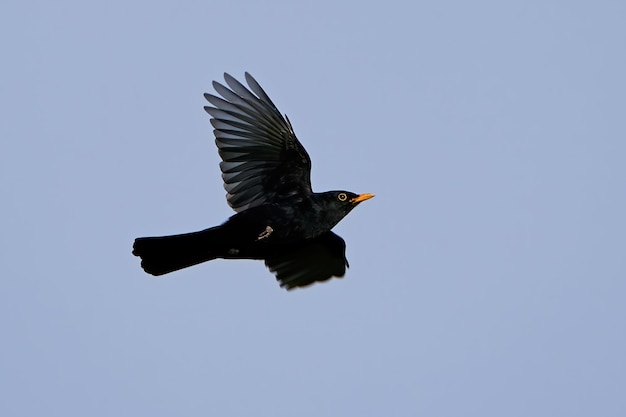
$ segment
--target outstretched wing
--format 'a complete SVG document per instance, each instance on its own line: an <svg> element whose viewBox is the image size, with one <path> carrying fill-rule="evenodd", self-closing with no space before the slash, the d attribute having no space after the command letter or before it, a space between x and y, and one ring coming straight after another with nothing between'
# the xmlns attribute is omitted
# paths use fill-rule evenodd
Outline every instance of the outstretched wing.
<svg viewBox="0 0 626 417"><path fill-rule="evenodd" d="M345 253L346 246L344 240L333 232L328 232L300 246L295 247L289 250L282 251L277 255L266 258L265 263L271 272L275 273L280 286L289 290L298 287L304 287L317 282L325 281L333 277L343 277L348 263Z"/></svg>
<svg viewBox="0 0 626 417"><path fill-rule="evenodd" d="M296 196L304 196L312 193L310 179L311 162L308 154L297 138L288 119L282 115L265 92L251 75L246 72L245 76L249 89L228 74L223 74L228 87L214 81L213 86L222 98L206 93L205 97L213 106L206 106L205 110L212 116L211 120L221 160L220 166L229 205L237 212L265 203L269 203Z"/></svg>

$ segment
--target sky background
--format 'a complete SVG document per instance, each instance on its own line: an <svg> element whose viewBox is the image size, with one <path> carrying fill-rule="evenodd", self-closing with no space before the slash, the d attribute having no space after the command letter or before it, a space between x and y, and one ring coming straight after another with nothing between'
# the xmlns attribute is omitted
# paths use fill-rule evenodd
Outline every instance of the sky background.
<svg viewBox="0 0 626 417"><path fill-rule="evenodd" d="M307 3L288 1L7 1L0 6L0 196L0 416L508 416L626 416L626 24L625 1L321 1ZM344 189L377 195L356 209L334 229L346 240L350 267L344 279L290 292L282 291L262 262L217 260L156 279L142 271L130 248L135 237L189 232L220 224L233 213L225 202L211 126L202 95L226 71L241 79L245 70L253 74L283 113L287 113L313 161L312 179L314 190Z"/></svg>

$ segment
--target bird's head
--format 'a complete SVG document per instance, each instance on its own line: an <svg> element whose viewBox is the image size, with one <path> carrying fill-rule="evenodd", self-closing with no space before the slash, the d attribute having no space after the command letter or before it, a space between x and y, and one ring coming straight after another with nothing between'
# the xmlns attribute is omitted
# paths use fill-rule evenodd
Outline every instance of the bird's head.
<svg viewBox="0 0 626 417"><path fill-rule="evenodd" d="M323 212L323 216L328 223L336 224L361 202L374 197L374 194L364 193L366 194L358 194L347 191L337 190L317 194L315 199L319 208Z"/></svg>

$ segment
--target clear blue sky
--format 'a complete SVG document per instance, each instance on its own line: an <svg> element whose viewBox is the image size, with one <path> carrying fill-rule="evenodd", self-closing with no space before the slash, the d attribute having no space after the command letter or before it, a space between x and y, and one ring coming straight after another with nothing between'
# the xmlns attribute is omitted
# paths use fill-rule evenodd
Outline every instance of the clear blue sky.
<svg viewBox="0 0 626 417"><path fill-rule="evenodd" d="M615 1L333 2L147 1L7 1L0 6L1 81L0 86L0 213L0 416L429 416L532 417L626 416L626 24L626 3ZM144 273L130 251L134 237L188 232L219 224L232 214L225 201L212 132L202 95L225 70L238 77L250 70L291 122L313 160L312 184L316 191L341 188L378 195L352 212L335 230L346 239L350 268L344 279L289 293L280 289L261 261L215 261L156 279Z"/></svg>

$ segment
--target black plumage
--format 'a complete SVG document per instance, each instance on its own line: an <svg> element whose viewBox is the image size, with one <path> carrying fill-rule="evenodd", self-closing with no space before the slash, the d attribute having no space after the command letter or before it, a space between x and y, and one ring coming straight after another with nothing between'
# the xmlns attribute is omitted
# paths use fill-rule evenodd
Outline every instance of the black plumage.
<svg viewBox="0 0 626 417"><path fill-rule="evenodd" d="M161 275L217 258L264 260L270 271L275 273L282 287L289 289L306 286L316 282L344 276L348 264L345 254L345 241L330 230L361 201L371 198L372 194L357 194L346 191L312 192L310 179L311 161L305 149L296 137L288 118L283 117L269 97L252 76L245 73L248 88L228 74L224 76L228 87L213 81L214 88L221 97L206 93L205 97L211 105L204 108L210 114L219 154L222 160L220 164L228 203L237 213L221 225L197 232L171 236L139 238L134 241L133 254L142 258L142 269L153 275Z"/></svg>

